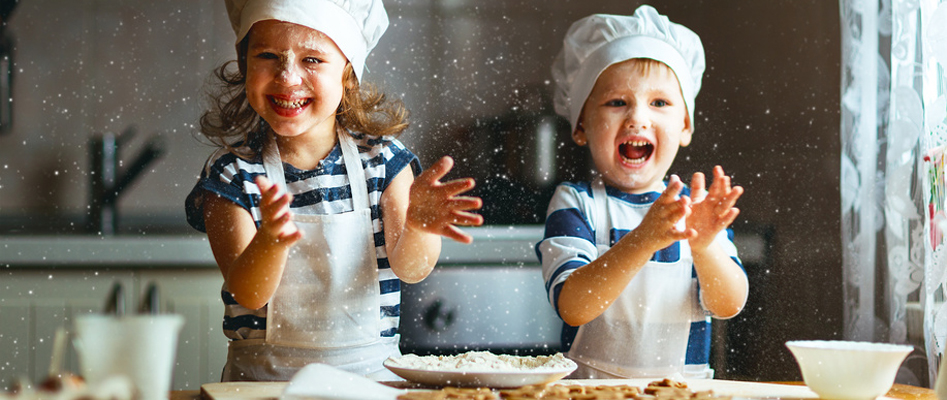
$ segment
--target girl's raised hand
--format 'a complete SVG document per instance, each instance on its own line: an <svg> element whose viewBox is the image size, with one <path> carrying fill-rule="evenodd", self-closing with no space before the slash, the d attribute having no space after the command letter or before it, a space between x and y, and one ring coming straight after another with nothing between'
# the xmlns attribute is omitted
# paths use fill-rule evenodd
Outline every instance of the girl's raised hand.
<svg viewBox="0 0 947 400"><path fill-rule="evenodd" d="M710 245L718 233L732 224L739 213L738 209L734 205L743 192L742 186L731 186L731 180L729 176L725 175L724 171L720 165L713 167L714 178L709 190L705 190L705 179L703 174L699 172L694 174L691 185L691 195L693 201L691 214L686 221L686 226L696 231L698 236L689 240L691 248L699 251Z"/></svg>
<svg viewBox="0 0 947 400"><path fill-rule="evenodd" d="M443 182L439 181L453 168L453 158L446 156L440 159L429 168L420 174L411 185L406 221L406 227L451 238L461 243L472 243L472 237L460 230L457 226L477 226L482 225L483 219L481 215L469 211L478 210L482 207L482 201L479 197L463 196L458 196L474 188L476 182L471 178L464 178Z"/></svg>
<svg viewBox="0 0 947 400"><path fill-rule="evenodd" d="M261 191L260 209L261 213L261 223L257 235L264 235L262 239L288 246L293 244L303 236L292 221L292 213L289 208L293 196L288 193L280 193L278 186L272 183L264 176L258 176L255 181Z"/></svg>

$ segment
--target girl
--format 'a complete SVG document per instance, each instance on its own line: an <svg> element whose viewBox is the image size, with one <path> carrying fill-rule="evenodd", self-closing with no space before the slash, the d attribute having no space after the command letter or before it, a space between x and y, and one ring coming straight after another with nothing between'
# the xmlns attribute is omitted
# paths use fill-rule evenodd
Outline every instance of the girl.
<svg viewBox="0 0 947 400"><path fill-rule="evenodd" d="M231 71L227 62L216 71L223 88L212 109L201 117L201 131L221 147L208 161L186 204L188 220L195 228L205 231L225 282L221 293L225 304L224 331L231 340L222 380L289 380L297 370L315 361L380 379L394 378L381 365L387 357L399 354L400 281L419 282L431 272L440 252L440 234L468 244L472 239L456 227L482 224L482 218L470 211L481 208L480 198L458 196L474 187L473 179L439 182L452 166L452 159L445 157L415 179L414 173L420 169L417 158L394 137L407 127L404 106L360 84L365 58L389 24L381 0L226 0L227 8L237 39L237 71Z"/></svg>

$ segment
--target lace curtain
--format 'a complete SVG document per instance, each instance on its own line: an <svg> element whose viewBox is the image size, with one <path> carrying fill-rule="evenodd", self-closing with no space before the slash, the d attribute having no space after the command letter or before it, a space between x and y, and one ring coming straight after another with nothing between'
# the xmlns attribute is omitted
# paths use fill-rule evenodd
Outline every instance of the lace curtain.
<svg viewBox="0 0 947 400"><path fill-rule="evenodd" d="M944 174L944 145L947 141L947 112L945 67L947 63L947 2L940 0L840 0L842 44L841 131L841 181L844 313L844 339L854 340L914 344L916 349L899 372L898 382L932 385L947 333L947 310L944 300L947 289L947 258L943 232L947 232Z"/></svg>

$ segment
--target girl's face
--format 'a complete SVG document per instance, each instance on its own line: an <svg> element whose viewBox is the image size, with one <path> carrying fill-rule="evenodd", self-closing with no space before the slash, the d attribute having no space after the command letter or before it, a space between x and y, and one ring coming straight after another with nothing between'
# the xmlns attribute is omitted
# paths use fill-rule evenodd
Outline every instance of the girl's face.
<svg viewBox="0 0 947 400"><path fill-rule="evenodd" d="M594 165L607 184L628 193L641 193L653 191L663 191L663 180L673 161L679 148L690 143L692 130L679 84L675 74L664 64L647 60L632 59L609 66L598 78L586 102L573 138L578 145L589 145Z"/></svg>
<svg viewBox="0 0 947 400"><path fill-rule="evenodd" d="M343 94L343 72L348 60L334 42L321 32L300 25L272 20L256 22L250 31L247 58L246 89L249 104L270 126L279 136L294 137L310 133L330 133L334 138L335 115Z"/></svg>

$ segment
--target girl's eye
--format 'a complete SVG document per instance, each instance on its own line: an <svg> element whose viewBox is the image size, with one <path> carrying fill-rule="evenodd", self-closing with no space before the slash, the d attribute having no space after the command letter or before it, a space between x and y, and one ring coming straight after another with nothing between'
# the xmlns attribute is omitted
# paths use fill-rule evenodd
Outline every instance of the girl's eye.
<svg viewBox="0 0 947 400"><path fill-rule="evenodd" d="M321 59L313 57L305 57L303 62L317 64L323 62Z"/></svg>
<svg viewBox="0 0 947 400"><path fill-rule="evenodd" d="M606 106L611 107L621 107L626 105L627 103L623 100L619 99L615 99L609 101L605 103Z"/></svg>
<svg viewBox="0 0 947 400"><path fill-rule="evenodd" d="M256 57L262 59L275 59L278 57L274 54L269 52L262 52L258 54L257 53Z"/></svg>
<svg viewBox="0 0 947 400"><path fill-rule="evenodd" d="M668 102L664 100L660 99L656 100L655 99L652 103L653 106L658 107L664 107L668 105Z"/></svg>

